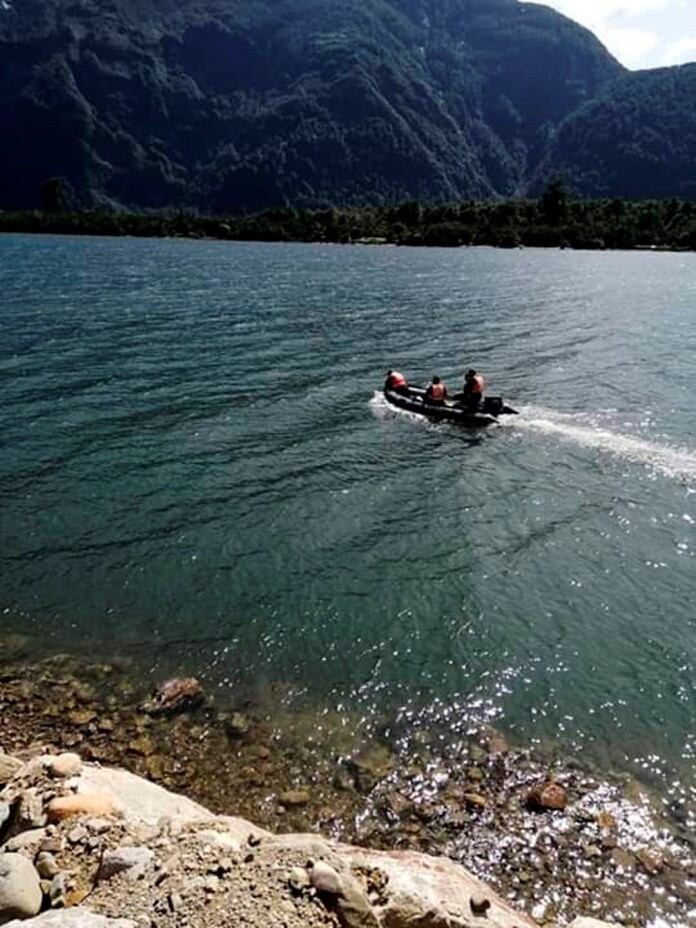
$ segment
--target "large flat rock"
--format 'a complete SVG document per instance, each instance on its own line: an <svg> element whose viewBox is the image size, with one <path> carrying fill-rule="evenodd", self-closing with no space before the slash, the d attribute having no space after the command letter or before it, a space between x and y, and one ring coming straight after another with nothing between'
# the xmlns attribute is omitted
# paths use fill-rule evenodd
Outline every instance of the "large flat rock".
<svg viewBox="0 0 696 928"><path fill-rule="evenodd" d="M345 878L359 870L363 872L381 871L387 879L385 897L382 903L373 907L374 914L384 928L482 928L537 928L537 923L512 908L487 885L475 877L461 865L451 860L410 851L383 852L366 850L325 840L316 834L276 836L263 844L263 851L272 853L273 849L300 852L307 857L324 860ZM482 913L478 908L481 903L486 907Z"/></svg>
<svg viewBox="0 0 696 928"><path fill-rule="evenodd" d="M85 765L78 781L78 792L85 793L94 792L107 795L126 820L135 823L154 825L166 818L177 824L182 825L194 822L214 821L215 816L201 805L183 796L171 792L153 783L121 769L111 768L102 768Z"/></svg>

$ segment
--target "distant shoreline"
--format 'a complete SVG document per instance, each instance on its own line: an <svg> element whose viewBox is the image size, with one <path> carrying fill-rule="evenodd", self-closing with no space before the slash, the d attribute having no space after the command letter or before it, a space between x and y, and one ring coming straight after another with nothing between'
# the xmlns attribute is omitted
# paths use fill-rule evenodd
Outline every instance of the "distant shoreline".
<svg viewBox="0 0 696 928"><path fill-rule="evenodd" d="M696 203L671 199L639 201L615 200L576 201L568 199L562 188L552 188L539 200L484 201L434 205L409 202L393 206L356 207L303 210L287 207L252 215L200 216L184 212L155 214L88 211L77 212L39 211L0 212L0 232L12 233L179 238L230 241L442 247L487 246L502 248L539 247L584 250L696 251Z"/></svg>

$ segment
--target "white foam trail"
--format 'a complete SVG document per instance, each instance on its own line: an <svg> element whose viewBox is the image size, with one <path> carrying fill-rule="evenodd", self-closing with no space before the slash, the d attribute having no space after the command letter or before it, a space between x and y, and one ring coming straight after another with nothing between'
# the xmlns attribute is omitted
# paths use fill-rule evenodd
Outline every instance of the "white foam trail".
<svg viewBox="0 0 696 928"><path fill-rule="evenodd" d="M426 426L430 424L428 420L424 416L405 410L399 408L389 404L381 391L375 391L368 404L376 417L382 419L390 418L394 416L403 416L413 421Z"/></svg>
<svg viewBox="0 0 696 928"><path fill-rule="evenodd" d="M509 424L571 441L583 446L596 449L634 463L639 463L667 476L692 483L696 481L696 453L691 450L647 440L579 422L575 417L535 407L521 409L522 414Z"/></svg>

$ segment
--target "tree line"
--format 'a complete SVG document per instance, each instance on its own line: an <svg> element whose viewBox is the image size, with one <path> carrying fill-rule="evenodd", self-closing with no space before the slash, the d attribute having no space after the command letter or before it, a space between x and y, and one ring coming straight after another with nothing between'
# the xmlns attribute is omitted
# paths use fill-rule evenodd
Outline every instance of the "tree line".
<svg viewBox="0 0 696 928"><path fill-rule="evenodd" d="M678 199L628 201L612 199L574 200L560 182L553 182L538 199L429 204L412 201L395 205L316 209L278 208L251 215L205 216L189 212L157 213L104 212L92 211L70 212L63 210L59 195L46 196L43 211L0 212L0 232L122 236L206 238L236 241L343 243L451 247L485 245L505 248L528 247L554 247L580 249L621 249L652 248L696 251L696 203Z"/></svg>

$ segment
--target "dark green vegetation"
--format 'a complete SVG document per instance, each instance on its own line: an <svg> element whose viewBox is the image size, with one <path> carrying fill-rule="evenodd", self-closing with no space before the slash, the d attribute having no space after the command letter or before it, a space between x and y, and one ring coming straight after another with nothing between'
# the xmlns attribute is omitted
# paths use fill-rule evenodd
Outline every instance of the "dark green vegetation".
<svg viewBox="0 0 696 928"><path fill-rule="evenodd" d="M210 213L289 206L318 207L395 203L408 199L433 202L530 195L562 170L581 196L693 196L691 163L696 153L696 67L628 74L590 33L546 7L511 0L137 0L11 0L0 11L0 209L38 208L47 177L63 178L64 206L73 209L195 209Z"/></svg>
<svg viewBox="0 0 696 928"><path fill-rule="evenodd" d="M195 207L204 211L257 210L280 205L319 206L521 195L559 121L624 72L592 34L546 8L510 0L185 0L15 0L0 14L0 209L39 207L41 185L48 177L61 176L69 183L68 206L85 208Z"/></svg>
<svg viewBox="0 0 696 928"><path fill-rule="evenodd" d="M696 64L630 74L605 88L595 100L585 105L563 123L538 173L542 179L551 171L563 174L573 187L588 196L649 197L678 197L696 200Z"/></svg>
<svg viewBox="0 0 696 928"><path fill-rule="evenodd" d="M409 201L396 206L314 210L280 208L253 215L218 217L201 217L181 212L175 215L148 215L118 212L46 212L0 213L0 231L167 237L212 238L242 241L291 241L349 243L385 243L432 246L490 245L499 247L538 246L590 249L651 247L696 250L696 204L675 199L634 201L608 200L570 201L562 184L551 184L539 200L473 201L428 206Z"/></svg>

